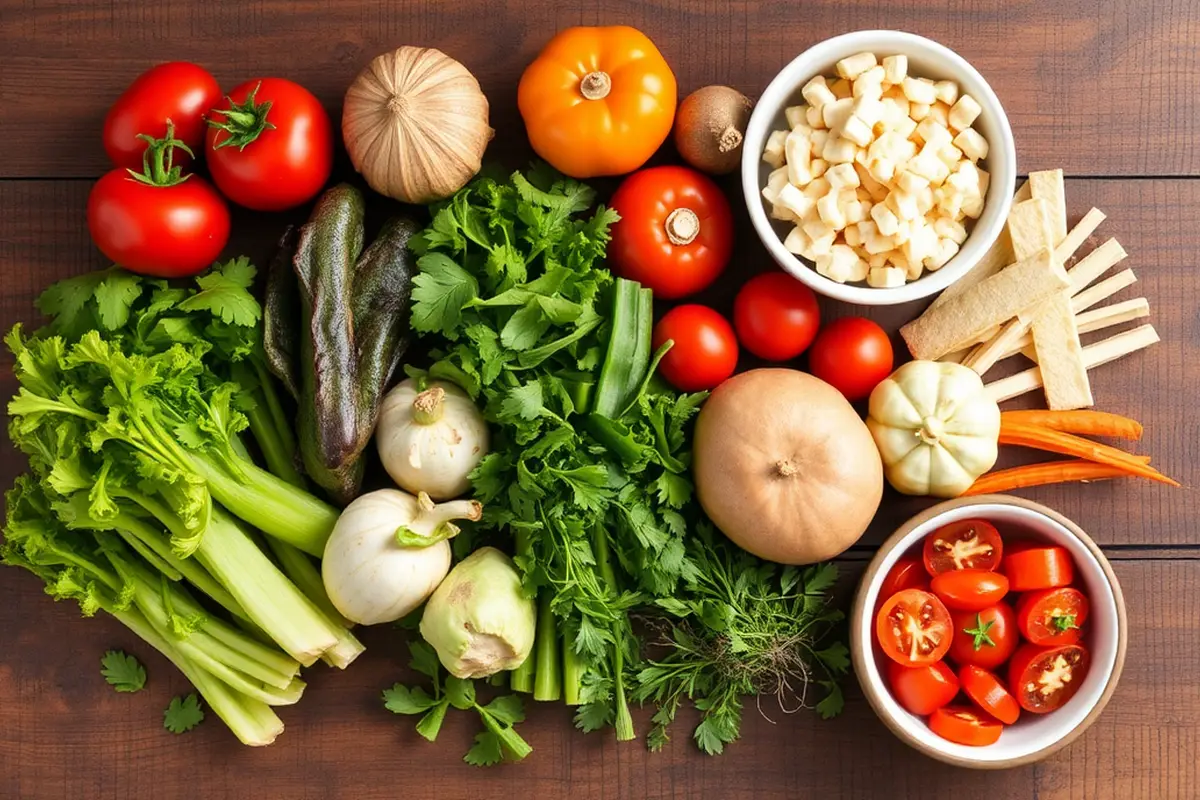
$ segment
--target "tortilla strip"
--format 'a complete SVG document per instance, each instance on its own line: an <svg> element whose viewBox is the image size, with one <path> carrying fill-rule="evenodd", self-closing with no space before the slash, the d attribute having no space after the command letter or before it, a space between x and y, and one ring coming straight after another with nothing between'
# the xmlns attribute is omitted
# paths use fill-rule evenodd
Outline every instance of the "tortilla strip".
<svg viewBox="0 0 1200 800"><path fill-rule="evenodd" d="M1057 248L1065 239L1067 234L1065 192L1062 168L1029 173L1028 183L1031 187L1032 198L1044 200L1050 225L1052 246Z"/></svg>
<svg viewBox="0 0 1200 800"><path fill-rule="evenodd" d="M1110 362L1152 345L1160 340L1152 325L1147 324L1084 347L1082 351L1083 362L1088 369ZM986 384L985 393L996 402L1000 402L1017 397L1042 386L1042 378L1040 367L1035 366L1017 374Z"/></svg>
<svg viewBox="0 0 1200 800"><path fill-rule="evenodd" d="M1073 309L1076 313L1080 313L1136 282L1136 277L1131 269L1127 269L1092 286L1076 295L1072 300Z"/></svg>
<svg viewBox="0 0 1200 800"><path fill-rule="evenodd" d="M1065 270L1055 261L1050 248L1044 248L1036 254L996 273L902 327L900 332L915 359L935 359L969 343L989 328L1006 321L1050 296L1067 288L1070 284Z"/></svg>
<svg viewBox="0 0 1200 800"><path fill-rule="evenodd" d="M1095 231L1106 218L1106 214L1095 208L1091 208L1084 216L1070 231L1063 240L1055 249L1055 254L1062 263L1066 264L1083 244Z"/></svg>
<svg viewBox="0 0 1200 800"><path fill-rule="evenodd" d="M1082 354L1082 349L1068 294L1063 291L1039 305L1040 311L1032 323L1032 338L1042 376L1048 408L1052 410L1068 410L1091 407L1094 403Z"/></svg>
<svg viewBox="0 0 1200 800"><path fill-rule="evenodd" d="M1043 247L1053 248L1055 244L1051 230L1051 224L1046 202L1040 199L1033 199L1014 205L1007 221L1007 226L1012 244L1014 256L1017 260L1027 259Z"/></svg>
<svg viewBox="0 0 1200 800"><path fill-rule="evenodd" d="M1075 322L1077 330L1080 335L1097 331L1120 324L1149 316L1149 304L1145 297L1125 301L1075 314ZM1018 342L1000 356L1001 361L1019 353L1029 355L1033 344L1032 336L1027 333ZM1078 311L1073 302L1072 307L1074 311ZM1036 356L1030 360L1037 362Z"/></svg>

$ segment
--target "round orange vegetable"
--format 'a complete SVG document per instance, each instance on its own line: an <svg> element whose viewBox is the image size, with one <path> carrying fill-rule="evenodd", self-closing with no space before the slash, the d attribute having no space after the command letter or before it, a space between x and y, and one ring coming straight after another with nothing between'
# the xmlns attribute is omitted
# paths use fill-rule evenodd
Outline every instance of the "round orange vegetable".
<svg viewBox="0 0 1200 800"><path fill-rule="evenodd" d="M518 104L533 149L559 171L576 178L621 175L640 168L671 132L676 106L676 81L673 73L651 40L632 26L572 27L557 34L523 73L518 90Z"/></svg>

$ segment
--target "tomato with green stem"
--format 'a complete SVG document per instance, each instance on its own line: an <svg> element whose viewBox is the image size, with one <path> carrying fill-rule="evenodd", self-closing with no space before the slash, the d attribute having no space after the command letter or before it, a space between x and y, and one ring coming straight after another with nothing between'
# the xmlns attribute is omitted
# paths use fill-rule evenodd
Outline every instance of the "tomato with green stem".
<svg viewBox="0 0 1200 800"><path fill-rule="evenodd" d="M887 667L888 682L898 703L910 713L921 716L926 716L951 702L959 691L959 681L952 670L942 661L931 664L914 667L907 667L889 660Z"/></svg>
<svg viewBox="0 0 1200 800"><path fill-rule="evenodd" d="M173 124L172 137L187 146L175 154L175 163L182 165L203 146L206 131L205 113L221 99L220 88L215 78L204 68L190 62L170 62L157 65L139 75L111 106L103 122L102 141L106 152L115 167L137 170L141 167L148 137L161 139L166 136L168 123Z"/></svg>
<svg viewBox="0 0 1200 800"><path fill-rule="evenodd" d="M930 716L929 725L932 732L944 739L967 746L987 746L999 740L1003 727L1000 722L983 712L964 705L952 705L937 710Z"/></svg>
<svg viewBox="0 0 1200 800"><path fill-rule="evenodd" d="M1016 606L1018 624L1024 638L1031 643L1042 646L1075 644L1080 639L1082 627L1089 616L1090 605L1088 599L1080 590L1070 587L1061 587L1030 592L1022 596Z"/></svg>
<svg viewBox="0 0 1200 800"><path fill-rule="evenodd" d="M932 577L951 570L972 569L995 571L1001 563L1004 547L999 531L989 522L977 518L953 522L938 529L925 538L923 549L923 558L927 570Z"/></svg>
<svg viewBox="0 0 1200 800"><path fill-rule="evenodd" d="M1002 602L978 611L952 611L953 639L950 645L948 657L960 666L973 665L988 669L997 669L1007 661L1019 643L1019 634L1015 613L1009 604Z"/></svg>
<svg viewBox="0 0 1200 800"><path fill-rule="evenodd" d="M670 383L681 391L692 392L711 389L732 375L737 365L738 350L733 328L719 313L705 306L692 304L676 307L667 313L654 327L651 346L657 351L668 339L674 342L659 364L659 370Z"/></svg>
<svg viewBox="0 0 1200 800"><path fill-rule="evenodd" d="M1009 588L1008 579L1003 575L992 571L970 569L945 572L934 577L931 582L932 591L951 609L957 610L978 611L994 605L1004 598Z"/></svg>
<svg viewBox="0 0 1200 800"><path fill-rule="evenodd" d="M964 693L983 710L1003 723L1011 725L1016 722L1020 714L1020 707L1016 699L994 673L974 665L966 665L959 671L958 680Z"/></svg>
<svg viewBox="0 0 1200 800"><path fill-rule="evenodd" d="M1039 714L1054 711L1066 704L1081 687L1088 664L1088 653L1082 645L1076 644L1044 648L1027 642L1019 648L1012 658L1008 671L1009 687L1024 710Z"/></svg>
<svg viewBox="0 0 1200 800"><path fill-rule="evenodd" d="M1008 578L1011 590L1019 592L1032 591L1067 586L1074 580L1073 562L1070 555L1065 548L1058 546L1035 546L1012 554L1005 560L1003 570Z"/></svg>
<svg viewBox="0 0 1200 800"><path fill-rule="evenodd" d="M756 276L745 283L735 298L733 322L740 343L756 356L771 361L785 361L798 357L809 347L818 332L820 315L816 297L812 290L792 276L782 272L771 272Z"/></svg>
<svg viewBox="0 0 1200 800"><path fill-rule="evenodd" d="M931 664L941 660L949 648L954 635L949 611L935 595L918 589L906 589L895 594L884 602L876 616L876 636L883 653L902 666L911 667Z"/></svg>

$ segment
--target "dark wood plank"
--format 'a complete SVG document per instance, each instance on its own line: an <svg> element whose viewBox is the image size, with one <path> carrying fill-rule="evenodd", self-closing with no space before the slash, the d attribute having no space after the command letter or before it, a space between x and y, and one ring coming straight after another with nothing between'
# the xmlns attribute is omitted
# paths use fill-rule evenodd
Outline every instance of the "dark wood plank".
<svg viewBox="0 0 1200 800"><path fill-rule="evenodd" d="M801 3L760 0L591 0L585 3L523 2L428 2L424 0L263 0L253 3L83 3L76 0L10 0L4 3L0 35L1 177L95 176L107 168L97 134L106 108L135 75L153 63L181 59L205 63L227 88L257 75L275 74L301 81L336 114L348 82L375 54L403 44L436 46L462 61L478 76L493 105L498 148L523 150L525 137L515 110L515 84L522 70L554 32L569 25L630 24L645 30L663 50L686 92L706 83L728 83L753 96L796 54L823 38L855 29L900 27L939 39L971 60L993 84L1010 114L1023 170L1063 167L1077 175L1200 175L1200 160L1193 145L1200 116L1198 42L1200 5L1179 0L1059 0L1055 2L915 0L875 3L817 0Z"/></svg>
<svg viewBox="0 0 1200 800"><path fill-rule="evenodd" d="M1200 479L1191 447L1200 437L1200 423L1188 412L1187 369L1200 359L1200 333L1194 311L1200 304L1200 290L1194 278L1195 253L1200 251L1200 233L1188 222L1200 216L1200 181L1070 180L1067 189L1072 218L1097 205L1110 216L1097 235L1118 237L1130 254L1126 262L1141 279L1117 298L1145 296L1151 301L1152 320L1164 341L1151 349L1092 372L1098 408L1131 415L1145 423L1147 432L1137 449L1152 455L1162 470L1193 487ZM0 298L0 328L5 330L16 321L36 321L33 298L53 280L104 265L100 254L91 246L83 219L89 183L85 181L0 182L0 271L5 283ZM1026 493L1074 518L1104 544L1200 545L1193 522L1200 514L1200 498L1191 489L1173 490L1143 482L1125 481L1087 486L1044 487ZM740 212L742 248L728 274L699 298L729 314L734 293L749 274L774 267ZM245 253L264 265L287 217L237 213L229 254ZM905 519L930 503L926 500L902 497L889 491L863 546L876 544ZM855 308L826 302L821 308L828 317L865 312L892 332L919 312L920 304L880 309ZM23 465L14 458L0 456L0 485L6 485ZM0 395L14 391L7 353L0 355ZM1005 452L1005 463L1024 456ZM754 366L753 359L744 359L741 368ZM1036 393L1027 402L1043 402ZM737 187L727 180L731 195ZM904 346L895 338L898 353Z"/></svg>
<svg viewBox="0 0 1200 800"><path fill-rule="evenodd" d="M191 691L180 674L111 619L81 620L72 604L51 605L31 577L0 570L0 628L6 633L0 668L0 796L28 798L85 797L96 800L138 797L242 796L251 785L277 798L393 798L495 797L515 792L536 797L624 798L756 797L765 800L816 797L934 800L976 796L965 787L987 785L989 798L1173 800L1193 797L1198 775L1195 754L1200 738L1200 696L1189 676L1200 657L1200 560L1138 560L1114 564L1130 604L1130 654L1121 683L1106 712L1077 743L1040 765L982 776L932 762L905 747L877 721L854 685L849 687L847 709L839 719L824 723L808 712L786 716L763 701L768 720L749 707L741 739L718 758L703 757L689 740L688 716L664 752L651 755L639 742L619 745L607 734L583 735L572 729L565 708L536 704L522 730L536 750L526 763L485 770L468 767L458 760L469 745L476 723L454 711L436 745L424 742L412 731L412 720L393 717L380 706L379 691L395 681L411 679L400 634L385 627L365 632L368 654L342 674L323 668L310 671L310 689L298 706L282 710L288 729L273 747L245 749L214 719L178 739L160 728L161 714L172 696ZM150 677L146 691L119 696L102 682L98 660L107 648L123 648L144 660ZM643 733L649 716L644 710L635 716ZM862 564L850 564L845 589Z"/></svg>

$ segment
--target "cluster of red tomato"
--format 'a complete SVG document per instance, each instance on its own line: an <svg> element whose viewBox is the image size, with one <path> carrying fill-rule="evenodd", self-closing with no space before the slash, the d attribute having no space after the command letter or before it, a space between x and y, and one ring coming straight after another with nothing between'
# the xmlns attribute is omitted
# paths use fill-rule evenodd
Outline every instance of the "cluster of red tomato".
<svg viewBox="0 0 1200 800"><path fill-rule="evenodd" d="M102 177L89 196L87 215L92 238L106 257L134 272L162 277L184 277L204 270L218 258L230 235L230 214L222 196L239 205L258 211L277 211L300 205L315 196L329 179L333 156L333 130L327 113L311 92L286 79L264 78L243 82L222 99L217 80L204 68L184 61L158 65L139 76L116 101L105 118L103 137L105 148L115 168ZM202 157L215 186L188 170Z"/></svg>
<svg viewBox="0 0 1200 800"><path fill-rule="evenodd" d="M910 713L928 717L931 730L943 738L965 745L984 746L998 741L1004 725L1014 724L1022 711L1042 714L1061 708L1078 690L1087 667L1088 653L1079 640L1090 609L1086 595L1071 585L1075 573L1070 555L1064 548L1022 541L1005 546L997 529L985 520L963 520L937 530L925 539L922 558L902 557L885 578L879 596L882 600L876 616L876 638L888 659L887 678L896 699ZM951 704L961 691L972 704ZM1021 593L1014 605L1009 593ZM958 666L957 674L943 658Z"/></svg>
<svg viewBox="0 0 1200 800"><path fill-rule="evenodd" d="M782 362L797 358L811 347L808 369L853 401L862 399L893 370L893 351L886 333L876 323L861 317L840 318L821 328L817 298L807 286L784 272L771 272L751 278L736 295L732 326L719 312L698 303L675 306L657 324L653 336L655 349L670 338L675 344L660 364L660 371L678 390L693 391L712 389L735 372L739 353L738 343L762 360ZM613 227L609 258L615 273L653 289L656 299L677 300L705 289L724 271L732 255L734 228L730 205L718 185L701 173L682 166L662 166L639 170L625 179L610 201L622 219Z"/></svg>

